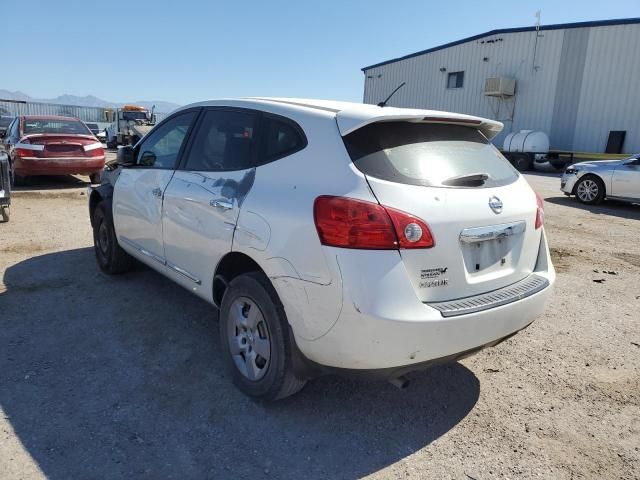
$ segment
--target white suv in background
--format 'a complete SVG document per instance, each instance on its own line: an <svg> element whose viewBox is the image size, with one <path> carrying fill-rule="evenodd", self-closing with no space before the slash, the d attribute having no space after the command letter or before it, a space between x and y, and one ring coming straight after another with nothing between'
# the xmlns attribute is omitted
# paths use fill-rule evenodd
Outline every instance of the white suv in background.
<svg viewBox="0 0 640 480"><path fill-rule="evenodd" d="M160 123L137 146L120 148L117 164L103 172L103 183L90 192L90 213L98 265L107 273L126 272L135 257L220 309L221 349L237 386L248 395L272 400L296 393L311 377L330 372L360 373L405 384L404 374L443 360L455 360L495 344L529 325L543 310L555 278L543 226L543 204L524 179L489 141L503 126L498 122L465 115L338 102L294 99L254 98L203 102L184 107Z"/></svg>

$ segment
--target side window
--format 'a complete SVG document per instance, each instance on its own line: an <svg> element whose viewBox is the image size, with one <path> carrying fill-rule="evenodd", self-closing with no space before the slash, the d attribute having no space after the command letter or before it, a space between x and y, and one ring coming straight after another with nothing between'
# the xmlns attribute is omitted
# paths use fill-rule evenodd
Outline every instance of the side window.
<svg viewBox="0 0 640 480"><path fill-rule="evenodd" d="M260 163L266 163L272 160L286 156L300 150L306 146L306 141L300 129L293 122L279 119L275 117L265 116L263 123L263 141L262 158Z"/></svg>
<svg viewBox="0 0 640 480"><path fill-rule="evenodd" d="M171 169L175 168L180 151L190 127L196 116L197 112L193 111L175 116L153 131L141 144L138 151L137 164L143 166L164 169Z"/></svg>
<svg viewBox="0 0 640 480"><path fill-rule="evenodd" d="M256 119L256 115L248 112L217 110L208 110L204 115L195 136L185 164L185 169L193 171L224 171L248 169L253 166L252 157Z"/></svg>

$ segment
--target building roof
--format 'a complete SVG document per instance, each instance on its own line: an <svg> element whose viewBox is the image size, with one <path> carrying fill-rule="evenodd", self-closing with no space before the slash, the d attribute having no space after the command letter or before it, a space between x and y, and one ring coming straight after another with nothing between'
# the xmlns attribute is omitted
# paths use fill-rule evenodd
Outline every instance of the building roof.
<svg viewBox="0 0 640 480"><path fill-rule="evenodd" d="M500 34L535 31L537 26L530 26L528 27L521 27L493 30L480 34L417 52L364 67L360 70L365 71L377 67L393 63L440 50L493 35ZM538 30L543 31L567 29L619 25L636 24L640 23L640 18L627 18L625 19L618 19L595 21L580 22L548 25L541 25Z"/></svg>

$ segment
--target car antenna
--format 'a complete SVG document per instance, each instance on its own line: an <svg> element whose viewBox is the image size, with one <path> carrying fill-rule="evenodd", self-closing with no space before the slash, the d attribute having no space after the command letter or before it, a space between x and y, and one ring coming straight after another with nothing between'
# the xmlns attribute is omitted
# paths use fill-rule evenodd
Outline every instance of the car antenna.
<svg viewBox="0 0 640 480"><path fill-rule="evenodd" d="M383 101L378 103L377 106L381 107L385 107L387 103L396 92L406 84L406 82L402 82L398 87L394 89L388 97Z"/></svg>

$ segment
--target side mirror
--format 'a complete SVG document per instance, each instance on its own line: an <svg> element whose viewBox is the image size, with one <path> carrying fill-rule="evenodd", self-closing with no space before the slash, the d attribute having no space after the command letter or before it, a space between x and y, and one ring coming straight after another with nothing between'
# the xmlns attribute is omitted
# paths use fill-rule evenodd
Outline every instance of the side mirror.
<svg viewBox="0 0 640 480"><path fill-rule="evenodd" d="M4 139L6 136L6 131L1 131L0 134L0 140Z"/></svg>
<svg viewBox="0 0 640 480"><path fill-rule="evenodd" d="M123 166L131 166L135 164L135 160L134 149L133 147L128 145L129 146L119 146L117 151L116 164Z"/></svg>

